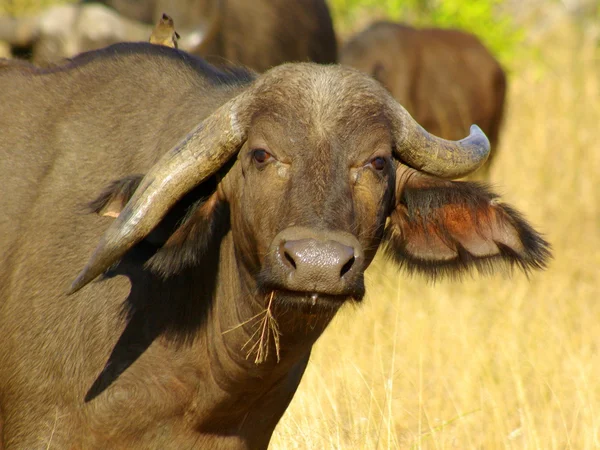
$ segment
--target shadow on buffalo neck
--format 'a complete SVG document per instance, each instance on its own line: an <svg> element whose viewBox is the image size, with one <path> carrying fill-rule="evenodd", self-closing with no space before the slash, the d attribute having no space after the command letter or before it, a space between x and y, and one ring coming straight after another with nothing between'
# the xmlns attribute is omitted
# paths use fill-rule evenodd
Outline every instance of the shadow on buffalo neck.
<svg viewBox="0 0 600 450"><path fill-rule="evenodd" d="M165 268L170 256L157 261L165 243L181 225L185 223L211 196L215 187L212 183L206 183L187 194L170 212L150 235L128 252L123 259L104 274L103 280L119 275L127 276L131 284L130 292L123 304L123 313L127 322L104 367L86 394L85 401L89 402L101 394L144 353L157 338L164 336L178 346L190 345L206 322L216 290L219 255L221 241L229 230L229 211L226 205L220 203L216 205L208 236L203 238L201 257L192 265L177 268L177 275L163 276L173 268ZM125 183L134 185L123 190L132 193L143 176L134 176L114 183L97 199L88 206L97 214L115 194L110 190L122 189ZM196 248L183 248L182 252L188 252L187 260L197 258ZM126 204L129 194L123 197L122 202Z"/></svg>

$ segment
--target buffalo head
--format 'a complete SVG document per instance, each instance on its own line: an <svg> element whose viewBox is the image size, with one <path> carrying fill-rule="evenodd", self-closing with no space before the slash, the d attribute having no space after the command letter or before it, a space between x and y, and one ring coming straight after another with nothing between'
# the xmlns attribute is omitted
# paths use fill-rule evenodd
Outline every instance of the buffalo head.
<svg viewBox="0 0 600 450"><path fill-rule="evenodd" d="M524 220L480 184L447 181L471 173L484 163L490 151L488 138L474 125L469 136L461 141L448 141L429 134L374 80L350 68L309 64L287 64L265 73L199 124L146 174L102 239L90 261L72 285L71 292L77 291L109 268L152 231L183 196L219 174L214 193L193 211L165 243L162 253L180 261L176 264L165 264L160 251L149 263L168 276L184 263L176 250L193 235L206 234L214 227L213 217L222 205L228 205L236 257L254 288L263 293L276 292L281 302L298 305L319 304L336 307L349 298L360 300L364 294L363 274L384 239L388 251L401 265L435 274L472 265L484 268L495 259L518 263L525 269L542 265L548 254L547 244Z"/></svg>

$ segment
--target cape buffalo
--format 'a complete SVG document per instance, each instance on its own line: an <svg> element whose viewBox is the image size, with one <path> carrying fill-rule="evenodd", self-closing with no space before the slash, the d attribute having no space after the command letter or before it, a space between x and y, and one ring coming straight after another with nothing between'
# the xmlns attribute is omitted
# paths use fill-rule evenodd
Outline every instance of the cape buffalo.
<svg viewBox="0 0 600 450"><path fill-rule="evenodd" d="M492 152L483 170L483 174L489 170L498 142L498 137L503 115L506 89L506 76L500 64L474 35L457 30L441 29L416 29L406 25L388 22L377 22L352 38L344 45L340 53L340 62L369 74L382 83L425 129L432 133L448 139L458 139L468 131L470 125L474 123L480 126L491 142Z"/></svg>
<svg viewBox="0 0 600 450"><path fill-rule="evenodd" d="M513 264L525 270L545 267L550 246L518 213L481 184L449 180L471 173L485 161L490 145L476 125L467 138L454 142L430 135L373 79L351 68L303 63L281 65L259 76L242 69L223 71L177 49L145 43L128 43L82 54L61 66L45 69L0 71L0 176L4 190L0 202L0 405L5 450L49 448L122 449L264 449L300 382L314 343L343 303L360 303L365 293L363 274L380 246L402 266L434 276L490 269L494 262Z"/></svg>

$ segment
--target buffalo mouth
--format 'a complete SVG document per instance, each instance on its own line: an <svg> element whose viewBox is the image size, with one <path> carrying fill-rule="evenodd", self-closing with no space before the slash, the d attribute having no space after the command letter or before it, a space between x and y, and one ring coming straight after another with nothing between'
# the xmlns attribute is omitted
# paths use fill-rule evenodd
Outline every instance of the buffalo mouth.
<svg viewBox="0 0 600 450"><path fill-rule="evenodd" d="M264 291L267 302L271 302L277 309L294 310L304 313L311 314L318 314L322 312L335 312L343 305L347 303L352 303L356 304L361 302L364 296L364 290L360 290L350 293L334 294L306 291L300 291L278 288L273 288Z"/></svg>
<svg viewBox="0 0 600 450"><path fill-rule="evenodd" d="M296 310L312 314L316 314L322 311L337 311L343 304L350 303L356 304L362 301L365 294L364 276L363 272L349 280L344 280L340 283L333 285L312 283L308 286L298 286L298 283L289 283L285 278L279 277L277 273L267 269L258 273L256 278L258 291L262 293L267 304L271 303L282 310Z"/></svg>

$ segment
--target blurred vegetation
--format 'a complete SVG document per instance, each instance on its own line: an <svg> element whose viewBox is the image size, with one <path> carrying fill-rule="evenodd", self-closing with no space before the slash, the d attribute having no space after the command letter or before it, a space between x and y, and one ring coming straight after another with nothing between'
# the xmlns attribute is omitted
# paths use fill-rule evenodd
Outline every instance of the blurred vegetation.
<svg viewBox="0 0 600 450"><path fill-rule="evenodd" d="M18 17L20 16L31 15L49 6L57 4L72 3L77 0L0 0L0 15L8 15Z"/></svg>
<svg viewBox="0 0 600 450"><path fill-rule="evenodd" d="M363 24L364 18L386 18L393 21L404 22L419 27L427 27L456 28L470 32L478 36L505 65L509 65L524 38L524 32L515 22L512 17L502 9L502 0L364 0L329 0L336 24L342 33L367 26L369 22Z"/></svg>

